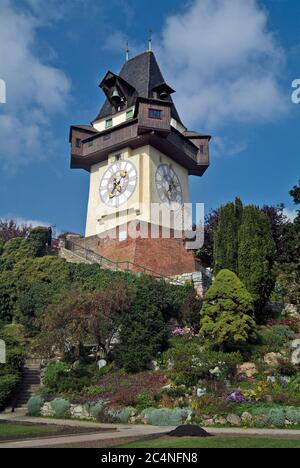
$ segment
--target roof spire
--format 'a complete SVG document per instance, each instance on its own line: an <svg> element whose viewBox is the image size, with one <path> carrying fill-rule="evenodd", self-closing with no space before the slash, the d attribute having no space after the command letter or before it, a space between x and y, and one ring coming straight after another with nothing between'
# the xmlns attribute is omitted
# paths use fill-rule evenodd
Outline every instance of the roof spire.
<svg viewBox="0 0 300 468"><path fill-rule="evenodd" d="M148 52L151 52L152 50L152 30L149 30L149 34L148 45Z"/></svg>
<svg viewBox="0 0 300 468"><path fill-rule="evenodd" d="M129 59L129 43L127 39L126 46L126 61L130 60Z"/></svg>

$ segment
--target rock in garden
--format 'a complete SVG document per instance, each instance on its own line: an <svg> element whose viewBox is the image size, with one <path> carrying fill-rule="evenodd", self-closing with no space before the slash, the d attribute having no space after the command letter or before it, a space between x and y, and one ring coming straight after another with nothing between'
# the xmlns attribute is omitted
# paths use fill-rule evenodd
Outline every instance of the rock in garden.
<svg viewBox="0 0 300 468"><path fill-rule="evenodd" d="M300 339L296 339L292 341L291 346L292 349L296 349L300 348Z"/></svg>
<svg viewBox="0 0 300 468"><path fill-rule="evenodd" d="M299 318L299 312L298 307L292 304L287 304L284 309L283 313L286 315L289 315L293 317Z"/></svg>
<svg viewBox="0 0 300 468"><path fill-rule="evenodd" d="M54 412L53 410L50 402L45 402L41 409L41 416L47 417L51 417L54 416Z"/></svg>
<svg viewBox="0 0 300 468"><path fill-rule="evenodd" d="M218 425L222 425L222 426L226 425L227 421L224 417L215 417L214 419L214 423Z"/></svg>
<svg viewBox="0 0 300 468"><path fill-rule="evenodd" d="M244 423L251 422L253 419L252 415L248 412L244 412L241 417L241 419Z"/></svg>
<svg viewBox="0 0 300 468"><path fill-rule="evenodd" d="M107 361L104 359L102 359L97 362L97 363L99 370L103 368L107 365Z"/></svg>
<svg viewBox="0 0 300 468"><path fill-rule="evenodd" d="M203 397L206 393L206 389L204 388L197 388L196 395L197 393L197 397Z"/></svg>
<svg viewBox="0 0 300 468"><path fill-rule="evenodd" d="M206 431L199 426L195 425L182 425L180 426L179 426L174 430L168 433L168 436L175 437L210 437L211 435Z"/></svg>
<svg viewBox="0 0 300 468"><path fill-rule="evenodd" d="M292 354L291 359L292 364L297 365L299 365L300 363L300 348L296 349Z"/></svg>
<svg viewBox="0 0 300 468"><path fill-rule="evenodd" d="M249 378L250 378L256 375L258 372L257 368L255 364L250 362L246 362L238 366L237 371L238 375L244 375Z"/></svg>
<svg viewBox="0 0 300 468"><path fill-rule="evenodd" d="M229 414L227 417L227 422L232 425L235 426L241 426L242 422L241 417L235 414Z"/></svg>
<svg viewBox="0 0 300 468"><path fill-rule="evenodd" d="M269 353L264 356L264 362L268 365L277 367L279 364L279 360L283 357L281 353L277 353L273 352L271 353Z"/></svg>

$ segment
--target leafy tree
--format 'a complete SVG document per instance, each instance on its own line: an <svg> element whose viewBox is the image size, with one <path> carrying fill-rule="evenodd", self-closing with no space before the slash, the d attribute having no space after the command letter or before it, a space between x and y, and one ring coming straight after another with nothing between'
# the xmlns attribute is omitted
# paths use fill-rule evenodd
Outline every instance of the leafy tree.
<svg viewBox="0 0 300 468"><path fill-rule="evenodd" d="M298 211L298 215L294 221L286 224L283 229L283 243L284 247L280 257L279 256L277 267L277 279L279 287L282 291L285 301L300 307L300 254L299 256L300 248L300 211ZM290 193L294 200L294 204L300 204L300 180L298 186L294 186Z"/></svg>
<svg viewBox="0 0 300 468"><path fill-rule="evenodd" d="M300 204L300 179L297 186L296 184L290 192L291 197L293 198L294 202L296 205Z"/></svg>
<svg viewBox="0 0 300 468"><path fill-rule="evenodd" d="M0 409L4 408L6 404L11 398L16 390L21 378L21 370L26 356L25 347L24 331L21 326L13 324L14 325L7 325L0 329L0 339L4 340L6 344L6 364L0 364Z"/></svg>
<svg viewBox="0 0 300 468"><path fill-rule="evenodd" d="M166 349L168 344L169 332L160 311L154 306L148 306L140 303L134 305L130 313L124 315L121 325L119 336L120 342L114 351L114 356L118 364L125 369L126 372L133 373L147 369L151 361L157 357L158 353Z"/></svg>
<svg viewBox="0 0 300 468"><path fill-rule="evenodd" d="M244 208L241 225L239 230L238 259L238 273L239 277L244 283L249 292L251 293L255 304L256 317L261 320L262 311L266 304L275 285L275 277L273 269L276 253L275 243L273 239L269 220L266 214L256 207L251 205Z"/></svg>
<svg viewBox="0 0 300 468"><path fill-rule="evenodd" d="M108 357L111 350L111 342L118 330L121 316L127 312L132 302L132 298L128 292L127 285L121 280L115 282L113 288L109 287L98 291L64 291L57 302L49 306L40 321L41 335L37 341L38 347L42 350L44 354L49 355L54 351L54 344L57 351L65 355L74 348L78 357L80 353L80 347L84 341L97 344Z"/></svg>
<svg viewBox="0 0 300 468"><path fill-rule="evenodd" d="M272 234L276 247L277 255L281 256L285 248L284 230L286 225L288 222L287 218L284 212L284 203L276 206L272 206L264 205L261 210L267 215L270 222Z"/></svg>
<svg viewBox="0 0 300 468"><path fill-rule="evenodd" d="M200 334L205 338L216 345L222 350L229 349L247 342L252 336L255 330L255 322L253 316L254 309L253 302L251 295L236 274L228 270L221 270L217 276L214 282L207 292L205 298L200 314Z"/></svg>
<svg viewBox="0 0 300 468"><path fill-rule="evenodd" d="M237 273L238 241L238 232L241 220L243 210L243 206L241 200L237 198L234 203L229 203L220 208L219 219L218 225L214 237L214 270L216 274L223 269L228 269Z"/></svg>
<svg viewBox="0 0 300 468"><path fill-rule="evenodd" d="M27 237L32 227L31 225L27 225L25 224L19 225L13 220L0 220L0 239L5 242L16 237L25 238Z"/></svg>

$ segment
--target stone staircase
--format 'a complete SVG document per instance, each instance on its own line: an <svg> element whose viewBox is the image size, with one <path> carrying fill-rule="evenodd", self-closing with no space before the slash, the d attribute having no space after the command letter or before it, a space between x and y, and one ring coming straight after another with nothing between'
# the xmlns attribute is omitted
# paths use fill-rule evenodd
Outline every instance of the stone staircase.
<svg viewBox="0 0 300 468"><path fill-rule="evenodd" d="M31 396L35 395L39 389L40 385L41 373L41 360L32 358L26 360L25 364L22 371L22 378L20 386L18 391L18 395L14 403L14 410L26 409L27 403Z"/></svg>

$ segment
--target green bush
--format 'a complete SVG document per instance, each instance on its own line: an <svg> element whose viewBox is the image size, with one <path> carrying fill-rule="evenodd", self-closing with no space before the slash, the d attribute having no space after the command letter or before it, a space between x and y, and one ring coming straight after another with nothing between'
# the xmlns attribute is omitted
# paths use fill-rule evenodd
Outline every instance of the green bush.
<svg viewBox="0 0 300 468"><path fill-rule="evenodd" d="M124 424L128 423L129 418L131 414L136 412L135 408L131 407L125 407L124 409L116 413L115 416L116 420Z"/></svg>
<svg viewBox="0 0 300 468"><path fill-rule="evenodd" d="M286 409L286 419L291 423L294 425L300 425L300 409L291 407Z"/></svg>
<svg viewBox="0 0 300 468"><path fill-rule="evenodd" d="M192 412L189 408L182 409L182 408L169 409L167 408L153 409L149 408L144 412L144 416L146 419L148 424L158 426L176 426L180 425L186 421L189 416Z"/></svg>
<svg viewBox="0 0 300 468"><path fill-rule="evenodd" d="M136 398L136 405L135 405L139 412L147 408L155 406L155 401L152 394L150 392L144 391L140 393L139 393Z"/></svg>
<svg viewBox="0 0 300 468"><path fill-rule="evenodd" d="M215 280L206 293L203 305L200 314L200 335L210 343L216 345L221 351L235 349L239 346L250 341L254 336L256 325L253 317L254 313L253 300L242 281L238 278L236 274L228 270L221 270L216 277Z"/></svg>
<svg viewBox="0 0 300 468"><path fill-rule="evenodd" d="M114 350L114 354L117 364L129 373L136 373L147 369L152 360L156 358L159 353L167 348L169 336L169 331L160 310L156 306L140 303L140 297L129 314L125 314L122 320L119 337L121 341Z"/></svg>
<svg viewBox="0 0 300 468"><path fill-rule="evenodd" d="M21 378L21 369L25 359L25 351L24 338L22 332L22 327L13 324L4 326L4 328L0 330L0 339L4 340L6 344L6 364L0 366L0 408L4 408L6 404L13 395L16 390Z"/></svg>
<svg viewBox="0 0 300 468"><path fill-rule="evenodd" d="M7 403L11 395L19 383L20 381L20 376L18 375L12 374L8 374L6 375L1 375L0 378L0 409L4 408L6 403Z"/></svg>
<svg viewBox="0 0 300 468"><path fill-rule="evenodd" d="M104 407L104 401L99 401L95 404L90 406L90 413L93 419L98 419L99 416Z"/></svg>
<svg viewBox="0 0 300 468"><path fill-rule="evenodd" d="M69 414L70 407L70 403L68 400L57 398L51 402L51 406L54 412L54 416L58 418L63 418L68 416Z"/></svg>
<svg viewBox="0 0 300 468"><path fill-rule="evenodd" d="M271 409L268 415L269 417L270 424L276 427L284 427L286 418L284 409Z"/></svg>
<svg viewBox="0 0 300 468"><path fill-rule="evenodd" d="M193 341L191 342L184 339L181 341L175 340L175 346L164 353L163 358L168 375L176 385L196 386L200 379L206 379L223 380L234 375L237 366L242 360L240 353L224 353L211 351L200 346L199 342ZM220 370L218 374L212 375L210 371L217 369Z"/></svg>
<svg viewBox="0 0 300 468"><path fill-rule="evenodd" d="M44 401L40 396L34 396L30 398L27 404L27 414L30 416L40 416L41 409L43 405Z"/></svg>
<svg viewBox="0 0 300 468"><path fill-rule="evenodd" d="M286 326L279 325L271 327L260 327L258 332L258 336L259 342L262 347L262 351L266 353L273 352L277 352L281 351L283 347L287 345L290 340L293 339L294 334L292 330Z"/></svg>
<svg viewBox="0 0 300 468"><path fill-rule="evenodd" d="M59 389L61 382L64 377L69 375L71 369L66 363L58 361L60 362L51 362L48 366L43 379L43 384L46 392L50 394L54 394L59 391Z"/></svg>

